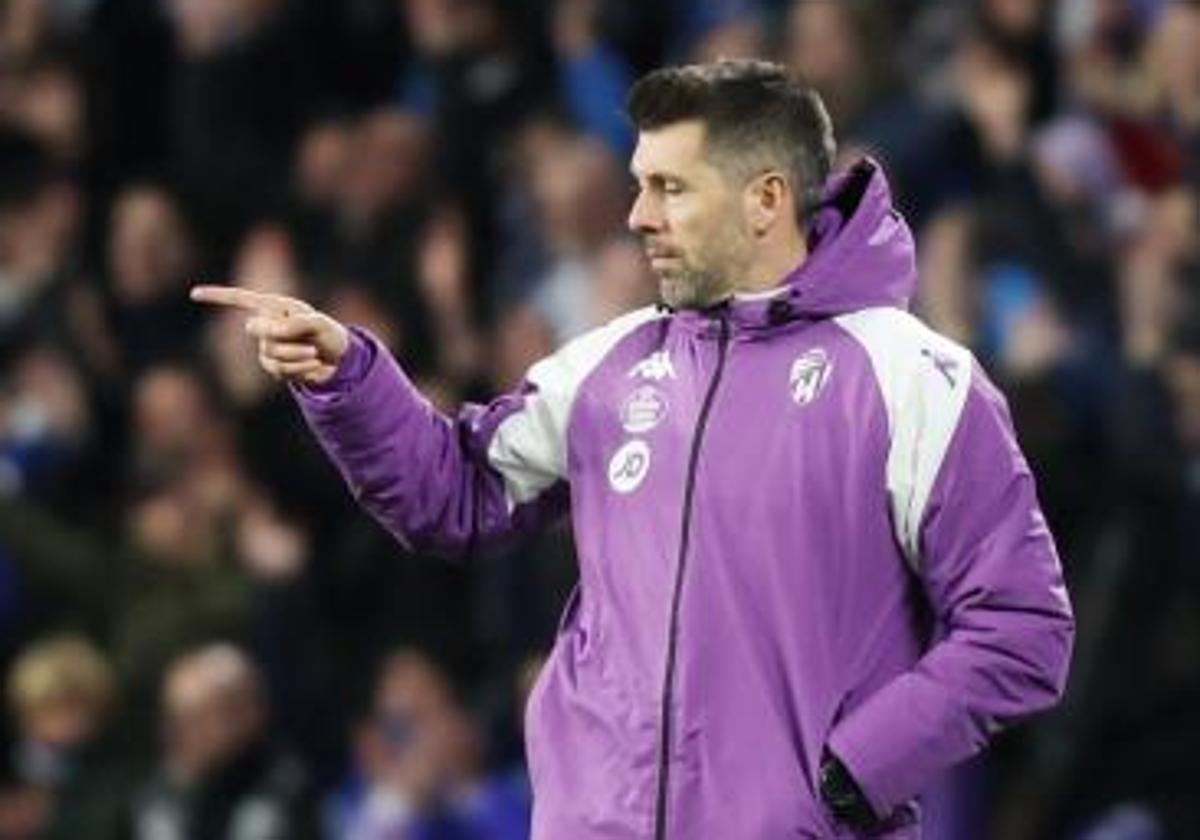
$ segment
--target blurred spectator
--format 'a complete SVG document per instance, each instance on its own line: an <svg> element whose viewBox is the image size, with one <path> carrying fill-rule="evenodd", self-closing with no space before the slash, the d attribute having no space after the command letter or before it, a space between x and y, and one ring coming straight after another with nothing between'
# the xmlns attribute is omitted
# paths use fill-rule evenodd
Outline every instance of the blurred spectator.
<svg viewBox="0 0 1200 840"><path fill-rule="evenodd" d="M713 27L694 45L689 54L689 60L705 62L719 60L723 58L751 58L759 56L765 52L767 44L760 22L755 15L746 13Z"/></svg>
<svg viewBox="0 0 1200 840"><path fill-rule="evenodd" d="M41 43L46 23L43 4L36 0L16 0L5 4L0 22L1 43L4 57L8 60L24 58L32 54Z"/></svg>
<svg viewBox="0 0 1200 840"><path fill-rule="evenodd" d="M1137 217L1130 215L1140 211L1141 201L1129 187L1108 135L1097 122L1081 115L1054 118L1033 137L1031 153L1037 179L1051 201L1058 205L1072 223L1071 244L1084 254L1108 250L1114 237L1126 235Z"/></svg>
<svg viewBox="0 0 1200 840"><path fill-rule="evenodd" d="M485 774L479 733L445 677L428 658L409 650L391 654L384 663L370 714L356 731L356 776L348 782L336 802L334 836L348 840L390 840L394 838L424 838L430 840L514 840L528 836L529 806L528 791L522 784L504 776L492 777Z"/></svg>
<svg viewBox="0 0 1200 840"><path fill-rule="evenodd" d="M1166 367L1168 387L1172 394L1174 405L1173 421L1180 444L1185 456L1185 480L1188 498L1194 501L1200 496L1200 472L1196 471L1200 463L1200 312L1195 311L1196 303L1193 299L1191 318L1179 326L1169 352Z"/></svg>
<svg viewBox="0 0 1200 840"><path fill-rule="evenodd" d="M161 767L136 798L133 809L134 837L146 840L168 837L192 840L266 840L282 837L301 839L317 837L318 825L305 769L268 740L269 708L257 669L242 651L230 645L213 645L195 650L171 663L162 690L164 741Z"/></svg>
<svg viewBox="0 0 1200 840"><path fill-rule="evenodd" d="M296 219L296 239L277 245L289 251L290 273L301 266L319 299L351 289L350 295L384 309L393 350L418 371L428 372L435 363L427 308L416 280L416 240L428 214L429 150L427 127L421 118L391 109L375 109L351 124L321 122L309 129L296 162L295 188L301 203Z"/></svg>
<svg viewBox="0 0 1200 840"><path fill-rule="evenodd" d="M182 356L194 341L200 318L188 304L186 286L197 268L193 241L177 203L164 189L153 185L133 185L122 191L113 204L107 244L108 268L111 297L111 327L121 353L121 362L127 374L136 374L158 359Z"/></svg>
<svg viewBox="0 0 1200 840"><path fill-rule="evenodd" d="M87 135L85 122L84 93L79 79L71 69L62 63L46 61L25 66L20 72L9 71L5 84L11 88L10 95L0 100L0 120L28 132L56 162L69 164L78 162L84 153Z"/></svg>
<svg viewBox="0 0 1200 840"><path fill-rule="evenodd" d="M368 114L359 122L348 160L349 167L340 182L342 221L351 240L362 235L389 213L411 207L427 184L428 168L427 156L428 140L424 123L418 118L398 111L378 110Z"/></svg>
<svg viewBox="0 0 1200 840"><path fill-rule="evenodd" d="M493 382L502 387L517 382L526 368L556 345L602 322L603 315L612 311L614 294L626 303L653 302L657 293L647 281L643 260L625 260L625 267L634 271L617 284L610 275L602 278L627 251L620 242L627 208L626 177L604 147L585 137L564 130L552 124L531 122L522 137L521 178L514 179L509 197L516 212L512 223L536 232L536 240L526 243L527 254L511 253L510 283L522 272L521 285L510 290L511 300L499 320L497 352L493 355Z"/></svg>
<svg viewBox="0 0 1200 840"><path fill-rule="evenodd" d="M984 0L978 13L979 25L1011 55L1019 56L1029 75L1032 85L1029 113L1031 122L1037 126L1055 111L1059 86L1057 59L1052 38L1052 14L1055 4L1046 0Z"/></svg>
<svg viewBox="0 0 1200 840"><path fill-rule="evenodd" d="M214 266L225 266L237 237L256 219L279 210L285 190L287 157L276 152L291 146L309 105L306 101L320 81L310 73L321 64L309 59L304 5L276 0L171 0L166 5L176 36L177 59L169 93L169 132L172 169L216 259ZM319 55L321 42L311 45Z"/></svg>
<svg viewBox="0 0 1200 840"><path fill-rule="evenodd" d="M786 54L789 65L819 89L839 136L858 137L869 112L880 100L891 80L888 51L893 43L880 29L884 24L883 17L866 3L856 2L831 3L826 0L796 0L792 3L788 19Z"/></svg>
<svg viewBox="0 0 1200 840"><path fill-rule="evenodd" d="M151 369L136 385L133 416L135 449L131 452L130 483L134 499L124 509L124 522L103 532L70 526L57 515L17 497L0 503L0 541L17 571L30 619L53 626L84 628L106 642L125 690L126 702L121 710L130 747L142 747L149 733L145 728L162 668L185 647L213 638L244 638L251 630L253 580L270 579L306 558L306 542L270 511L259 490L250 485L235 458L232 437L195 376L183 368L164 366ZM290 542L281 555L279 536Z"/></svg>
<svg viewBox="0 0 1200 840"><path fill-rule="evenodd" d="M532 188L538 225L544 236L551 262L529 294L529 304L549 325L557 345L597 324L595 299L596 295L590 276L594 262L606 244L622 231L627 201L624 175L606 150L594 143L579 139L534 162Z"/></svg>
<svg viewBox="0 0 1200 840"><path fill-rule="evenodd" d="M318 218L320 214L333 214L352 157L353 129L348 120L328 118L314 122L306 127L298 142L293 167L293 179L292 188L295 200L301 210L318 217L312 220L314 225L329 221Z"/></svg>
<svg viewBox="0 0 1200 840"><path fill-rule="evenodd" d="M1185 157L1185 165L1194 180L1200 175L1200 54L1195 45L1200 41L1200 3L1177 0L1166 5L1149 37L1146 59L1147 68L1159 111L1158 116L1165 130L1175 137Z"/></svg>
<svg viewBox="0 0 1200 840"><path fill-rule="evenodd" d="M1200 220L1196 197L1184 190L1173 190L1150 203L1140 230L1130 240L1124 254L1119 276L1119 297L1124 355L1130 364L1136 366L1152 365L1160 361L1167 348L1171 333L1187 310L1186 287L1181 269L1188 257L1196 255L1195 226Z"/></svg>
<svg viewBox="0 0 1200 840"><path fill-rule="evenodd" d="M13 664L8 681L9 702L17 722L18 737L11 763L17 787L0 796L0 837L41 837L59 840L84 836L105 840L126 837L126 808L131 786L129 768L121 766L106 731L117 698L114 672L103 656L88 640L66 636L39 641L26 649Z"/></svg>
<svg viewBox="0 0 1200 840"><path fill-rule="evenodd" d="M1075 99L1103 119L1120 162L1131 182L1146 191L1157 192L1177 181L1187 167L1188 144L1195 134L1194 106L1195 86L1188 78L1195 66L1195 57L1174 45L1188 42L1196 28L1194 4L1183 0L1152 6L1149 14L1139 14L1137 4L1076 0L1063 6L1061 27L1069 73L1069 88Z"/></svg>
<svg viewBox="0 0 1200 840"><path fill-rule="evenodd" d="M959 206L941 213L926 226L923 233L924 247L919 251L920 279L916 307L931 326L957 341L970 345L978 339L980 299L974 284L971 246L973 221L969 209Z"/></svg>
<svg viewBox="0 0 1200 840"><path fill-rule="evenodd" d="M554 76L548 49L535 38L540 28L523 26L529 7L490 0L409 0L404 4L405 20L415 47L415 60L400 74L400 102L404 108L428 115L439 142L434 149L432 164L449 196L462 206L467 225L471 266L477 276L488 276L498 241L494 211L501 174L502 150L522 120L552 93ZM492 311L491 289L478 285L473 290L480 314Z"/></svg>
<svg viewBox="0 0 1200 840"><path fill-rule="evenodd" d="M418 284L433 321L434 345L437 349L437 377L423 386L431 392L431 398L443 405L452 405L480 387L483 363L483 348L472 306L469 270L469 252L465 217L454 206L443 206L433 213L422 231L418 245L417 268Z"/></svg>
<svg viewBox="0 0 1200 840"><path fill-rule="evenodd" d="M327 533L345 518L344 494L328 485L333 471L310 438L292 424L294 411L289 396L257 366L244 364L248 340L237 312L218 313L205 327L204 355L222 402L229 411L230 428L236 428L237 460L245 467L248 478L269 490L271 495L287 513L309 524L314 533ZM267 222L250 230L236 253L233 276L240 285L258 290L303 297L302 277L291 235L280 225ZM198 424L197 436L209 434L215 422L211 417Z"/></svg>
<svg viewBox="0 0 1200 840"><path fill-rule="evenodd" d="M97 336L98 298L77 278L83 209L79 185L59 171L30 135L0 127L0 349L9 349L35 337L49 338L72 345L79 351L98 350L101 357L104 351ZM98 358L95 369L103 369L103 362Z"/></svg>
<svg viewBox="0 0 1200 840"><path fill-rule="evenodd" d="M390 235L403 234L404 228L397 230L394 225L408 220L396 216L411 214L420 208L424 190L429 186L428 137L425 123L417 117L389 109L380 109L365 114L356 124L347 152L346 169L337 182L338 230L345 240L346 260L323 270L324 274L375 277L395 275L398 265L372 258L371 247L388 248L382 240Z"/></svg>
<svg viewBox="0 0 1200 840"><path fill-rule="evenodd" d="M160 363L139 377L134 386L132 419L135 432L133 458L135 485L152 486L156 483L207 473L228 476L219 483L225 486L236 485L237 464L233 461L233 445L230 428L218 411L204 383L187 367ZM183 546L173 544L176 551ZM189 549L196 550L194 542Z"/></svg>
<svg viewBox="0 0 1200 840"><path fill-rule="evenodd" d="M644 251L635 241L624 239L614 239L606 244L596 256L593 273L593 287L589 303L589 315L593 324L605 323L623 313L653 304L657 299L657 283L644 258Z"/></svg>
<svg viewBox="0 0 1200 840"><path fill-rule="evenodd" d="M667 53L661 57L678 63L682 60L714 60L723 55L731 58L740 57L747 51L761 51L763 45L758 28L757 14L760 4L752 0L670 0L666 20L669 30L663 34Z"/></svg>
<svg viewBox="0 0 1200 840"><path fill-rule="evenodd" d="M61 501L72 490L63 484L82 479L79 469L95 433L94 419L81 372L62 353L47 345L31 347L16 357L8 376L9 392L0 404L0 472L6 494L23 493L44 499Z"/></svg>
<svg viewBox="0 0 1200 840"><path fill-rule="evenodd" d="M6 63L18 64L37 57L38 53L49 45L75 38L79 35L95 5L97 0L8 0L0 10L0 58Z"/></svg>
<svg viewBox="0 0 1200 840"><path fill-rule="evenodd" d="M605 142L615 156L624 159L632 150L634 138L631 125L623 116L622 105L632 81L632 73L621 55L604 42L600 32L600 4L595 0L559 0L555 9L554 40L560 66L560 84L563 96L573 118L583 131Z"/></svg>

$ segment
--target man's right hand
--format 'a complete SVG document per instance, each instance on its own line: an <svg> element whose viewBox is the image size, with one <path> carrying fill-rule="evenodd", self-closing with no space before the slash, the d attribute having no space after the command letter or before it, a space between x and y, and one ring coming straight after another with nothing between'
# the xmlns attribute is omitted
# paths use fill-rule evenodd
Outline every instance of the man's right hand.
<svg viewBox="0 0 1200 840"><path fill-rule="evenodd" d="M249 314L245 327L247 333L257 339L259 363L265 371L275 378L312 385L324 384L334 375L350 344L349 331L344 325L301 300L281 295L258 292L233 286L200 285L191 288L191 299L197 302L240 309Z"/></svg>

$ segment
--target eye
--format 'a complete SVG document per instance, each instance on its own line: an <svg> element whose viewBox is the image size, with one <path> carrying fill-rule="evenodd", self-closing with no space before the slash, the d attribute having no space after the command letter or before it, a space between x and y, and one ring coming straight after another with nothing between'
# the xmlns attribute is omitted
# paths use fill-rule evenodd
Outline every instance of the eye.
<svg viewBox="0 0 1200 840"><path fill-rule="evenodd" d="M680 182L674 179L666 179L663 184L663 193L670 196L681 195L684 191L684 185Z"/></svg>

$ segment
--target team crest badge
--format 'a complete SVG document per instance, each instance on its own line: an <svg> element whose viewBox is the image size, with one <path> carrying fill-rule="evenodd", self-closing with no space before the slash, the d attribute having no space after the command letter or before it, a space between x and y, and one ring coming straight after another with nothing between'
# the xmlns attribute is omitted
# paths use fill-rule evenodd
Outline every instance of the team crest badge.
<svg viewBox="0 0 1200 840"><path fill-rule="evenodd" d="M651 385L643 385L634 390L623 402L620 413L621 424L626 431L632 434L644 433L658 426L666 416L668 407L666 398L658 389Z"/></svg>
<svg viewBox="0 0 1200 840"><path fill-rule="evenodd" d="M792 363L789 379L792 398L797 405L807 405L818 397L828 382L834 365L823 348L814 348L807 351Z"/></svg>

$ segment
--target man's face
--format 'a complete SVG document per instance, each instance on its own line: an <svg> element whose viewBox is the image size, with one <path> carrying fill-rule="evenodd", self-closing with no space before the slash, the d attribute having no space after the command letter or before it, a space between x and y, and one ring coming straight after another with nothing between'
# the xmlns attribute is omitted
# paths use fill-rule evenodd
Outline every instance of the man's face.
<svg viewBox="0 0 1200 840"><path fill-rule="evenodd" d="M677 309L706 307L728 296L748 264L753 249L740 188L712 162L706 148L705 128L700 121L691 120L641 132L630 167L639 189L628 219L629 228L641 236L652 268L659 279L662 301Z"/></svg>

